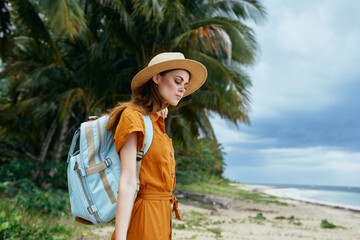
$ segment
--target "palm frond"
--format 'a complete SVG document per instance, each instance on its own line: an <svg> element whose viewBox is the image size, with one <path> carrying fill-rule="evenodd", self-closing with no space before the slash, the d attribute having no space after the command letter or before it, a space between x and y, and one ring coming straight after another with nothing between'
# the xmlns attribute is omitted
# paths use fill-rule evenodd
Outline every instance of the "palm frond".
<svg viewBox="0 0 360 240"><path fill-rule="evenodd" d="M56 34L64 34L69 36L73 40L78 37L81 31L86 27L86 23L84 18L84 14L81 8L78 4L78 1L72 0L44 0L43 7L48 18L50 22L50 25Z"/></svg>
<svg viewBox="0 0 360 240"><path fill-rule="evenodd" d="M163 7L159 0L132 0L134 12L133 14L136 15L144 17L146 22L153 21L158 22L162 22L164 18L163 9L162 10Z"/></svg>
<svg viewBox="0 0 360 240"><path fill-rule="evenodd" d="M210 0L207 5L207 6L215 11L220 11L220 15L235 16L242 20L252 19L256 23L262 22L266 18L267 14L265 8L260 1L256 0Z"/></svg>
<svg viewBox="0 0 360 240"><path fill-rule="evenodd" d="M202 28L205 26L213 26L213 25L221 27L223 34L219 34L215 35L211 40L214 42L221 40L226 42L226 38L231 38L232 58L240 63L250 65L254 64L255 58L255 53L258 47L257 46L256 40L252 29L240 22L226 17L214 17L196 21L191 24L191 29L195 29ZM202 40L200 37L198 40Z"/></svg>
<svg viewBox="0 0 360 240"><path fill-rule="evenodd" d="M123 1L119 0L97 0L104 6L110 7L113 10L118 14L119 14L119 21L116 22L119 23L125 26L125 29L128 31L132 28L134 27L134 22Z"/></svg>
<svg viewBox="0 0 360 240"><path fill-rule="evenodd" d="M62 119L70 112L72 107L76 102L81 101L83 102L86 107L87 105L88 97L84 90L80 88L75 88L67 91L60 95L60 99L61 99L63 103L59 108L59 113L60 119Z"/></svg>
<svg viewBox="0 0 360 240"><path fill-rule="evenodd" d="M47 44L51 52L52 56L54 60L58 65L63 67L64 65L62 58L49 32L43 22L40 18L33 5L27 0L11 0L12 5L17 13L17 15L24 26L26 26L29 30L29 34L35 41L38 48L42 45L42 41Z"/></svg>

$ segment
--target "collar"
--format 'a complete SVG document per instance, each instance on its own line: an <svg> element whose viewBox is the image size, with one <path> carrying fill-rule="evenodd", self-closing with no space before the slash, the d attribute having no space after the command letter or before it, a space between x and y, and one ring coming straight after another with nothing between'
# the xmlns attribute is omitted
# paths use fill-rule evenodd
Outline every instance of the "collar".
<svg viewBox="0 0 360 240"><path fill-rule="evenodd" d="M156 113L155 114L151 114L150 117L154 125L157 125L160 129L161 132L165 133L166 131L165 126L165 122L163 117Z"/></svg>
<svg viewBox="0 0 360 240"><path fill-rule="evenodd" d="M150 117L154 123L155 122L159 120L159 119L162 120L163 120L163 117L156 113L152 114L151 113Z"/></svg>

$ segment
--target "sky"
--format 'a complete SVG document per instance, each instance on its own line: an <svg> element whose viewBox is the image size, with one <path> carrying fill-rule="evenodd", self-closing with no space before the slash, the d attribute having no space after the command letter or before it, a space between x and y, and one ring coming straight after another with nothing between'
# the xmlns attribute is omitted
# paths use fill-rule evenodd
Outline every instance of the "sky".
<svg viewBox="0 0 360 240"><path fill-rule="evenodd" d="M224 148L226 165L223 177L245 183L330 185L335 186L360 186L360 25L360 0L301 0L266 0L264 4L268 14L267 19L264 23L252 26L255 31L260 48L257 63L247 71L254 85L250 88L252 109L250 115L251 125L242 124L237 128L216 115L211 119L217 138Z"/></svg>

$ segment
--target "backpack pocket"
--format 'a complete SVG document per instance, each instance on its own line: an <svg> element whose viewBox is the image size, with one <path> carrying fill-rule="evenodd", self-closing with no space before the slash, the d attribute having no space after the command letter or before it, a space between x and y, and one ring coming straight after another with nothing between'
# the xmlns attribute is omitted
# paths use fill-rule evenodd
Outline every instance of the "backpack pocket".
<svg viewBox="0 0 360 240"><path fill-rule="evenodd" d="M72 214L75 219L78 218L83 219L90 222L94 224L99 224L100 222L98 218L92 210L94 208L91 202L89 194L86 185L84 177L81 176L81 172L78 166L78 155L77 155L70 158L68 165L67 171L69 194Z"/></svg>
<svg viewBox="0 0 360 240"><path fill-rule="evenodd" d="M111 166L97 173L87 176L88 184L91 193L91 198L94 199L94 205L102 207L98 209L97 213L101 222L109 222L115 218L117 197L117 193L118 183L119 179L116 179L113 173L112 165Z"/></svg>

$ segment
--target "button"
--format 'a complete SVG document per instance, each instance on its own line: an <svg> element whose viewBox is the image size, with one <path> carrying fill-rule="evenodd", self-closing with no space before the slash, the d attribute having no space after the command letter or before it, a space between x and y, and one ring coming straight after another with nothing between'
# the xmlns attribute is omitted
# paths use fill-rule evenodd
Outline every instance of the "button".
<svg viewBox="0 0 360 240"><path fill-rule="evenodd" d="M172 178L174 178L174 173L172 173Z"/></svg>
<svg viewBox="0 0 360 240"><path fill-rule="evenodd" d="M170 152L170 156L173 157L173 152Z"/></svg>

